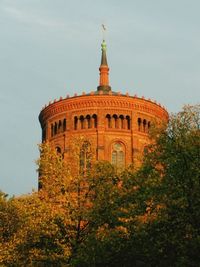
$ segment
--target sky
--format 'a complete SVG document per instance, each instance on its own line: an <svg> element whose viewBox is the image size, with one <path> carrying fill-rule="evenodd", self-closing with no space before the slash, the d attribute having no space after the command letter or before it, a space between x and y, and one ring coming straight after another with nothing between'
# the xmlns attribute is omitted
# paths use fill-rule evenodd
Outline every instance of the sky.
<svg viewBox="0 0 200 267"><path fill-rule="evenodd" d="M7 193L11 196L29 193L37 189L37 166L35 162L39 158L38 145L41 141L41 131L38 116L43 106L52 100L69 95L79 94L96 90L99 78L98 70L100 63L102 35L101 25L105 24L106 28L107 56L110 72L110 83L113 90L153 99L165 106L170 113L175 113L181 110L184 104L193 105L199 103L200 95L200 0L123 0L4 0L0 0L0 160L1 164L0 173L0 190Z"/></svg>

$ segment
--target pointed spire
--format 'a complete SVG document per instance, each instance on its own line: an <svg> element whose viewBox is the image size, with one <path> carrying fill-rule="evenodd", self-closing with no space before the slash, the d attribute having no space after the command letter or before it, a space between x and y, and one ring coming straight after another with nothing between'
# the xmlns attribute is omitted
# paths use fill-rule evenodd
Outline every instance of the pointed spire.
<svg viewBox="0 0 200 267"><path fill-rule="evenodd" d="M104 39L101 45L102 50L101 63L99 70L100 71L100 75L99 86L97 88L98 91L103 90L101 91L107 92L111 90L111 87L109 85L109 68L107 63L106 50L106 43Z"/></svg>
<svg viewBox="0 0 200 267"><path fill-rule="evenodd" d="M106 65L107 67L107 63L106 50L106 43L104 39L101 45L102 49L101 66L102 65Z"/></svg>

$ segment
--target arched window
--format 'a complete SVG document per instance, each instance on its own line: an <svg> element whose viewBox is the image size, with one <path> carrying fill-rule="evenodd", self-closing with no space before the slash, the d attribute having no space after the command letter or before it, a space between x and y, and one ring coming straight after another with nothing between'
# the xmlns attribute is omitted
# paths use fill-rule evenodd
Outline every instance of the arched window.
<svg viewBox="0 0 200 267"><path fill-rule="evenodd" d="M63 158L64 154L63 156L62 151L60 147L58 146L55 147L57 155L61 158Z"/></svg>
<svg viewBox="0 0 200 267"><path fill-rule="evenodd" d="M53 137L54 133L54 127L52 123L51 125L51 137Z"/></svg>
<svg viewBox="0 0 200 267"><path fill-rule="evenodd" d="M57 133L57 122L55 122L54 127L54 135L58 134Z"/></svg>
<svg viewBox="0 0 200 267"><path fill-rule="evenodd" d="M80 150L80 173L85 174L86 174L86 173L91 167L91 159L92 155L91 150L91 145L88 141L84 141Z"/></svg>
<svg viewBox="0 0 200 267"><path fill-rule="evenodd" d="M56 148L56 151L58 155L61 155L62 151L61 153L61 149L58 145Z"/></svg>
<svg viewBox="0 0 200 267"><path fill-rule="evenodd" d="M78 123L78 119L75 115L74 120L74 130L77 130Z"/></svg>
<svg viewBox="0 0 200 267"><path fill-rule="evenodd" d="M143 121L143 132L146 132L146 127L147 123L145 119Z"/></svg>
<svg viewBox="0 0 200 267"><path fill-rule="evenodd" d="M119 128L123 129L124 127L124 117L125 116L121 115L119 117Z"/></svg>
<svg viewBox="0 0 200 267"><path fill-rule="evenodd" d="M126 116L127 125L127 129L130 130L130 116Z"/></svg>
<svg viewBox="0 0 200 267"><path fill-rule="evenodd" d="M87 124L87 128L91 128L91 119L90 115L88 115L86 116Z"/></svg>
<svg viewBox="0 0 200 267"><path fill-rule="evenodd" d="M148 127L148 132L151 126L150 120L147 125Z"/></svg>
<svg viewBox="0 0 200 267"><path fill-rule="evenodd" d="M66 131L66 119L64 119L63 122L63 132Z"/></svg>
<svg viewBox="0 0 200 267"><path fill-rule="evenodd" d="M138 118L138 131L141 131L141 118Z"/></svg>
<svg viewBox="0 0 200 267"><path fill-rule="evenodd" d="M59 120L58 127L58 133L60 133L62 129L62 124L61 120Z"/></svg>
<svg viewBox="0 0 200 267"><path fill-rule="evenodd" d="M94 121L94 128L97 128L97 115L95 113L92 117Z"/></svg>
<svg viewBox="0 0 200 267"><path fill-rule="evenodd" d="M80 123L81 129L84 129L84 118L81 114L80 119Z"/></svg>
<svg viewBox="0 0 200 267"><path fill-rule="evenodd" d="M122 170L125 166L125 148L123 144L119 142L117 142L112 145L111 154L111 160L112 164L116 167L117 171L118 171Z"/></svg>
<svg viewBox="0 0 200 267"><path fill-rule="evenodd" d="M110 128L111 128L111 117L108 113L106 116L107 123L107 127Z"/></svg>
<svg viewBox="0 0 200 267"><path fill-rule="evenodd" d="M113 120L114 124L113 126L115 126L112 128L118 128L118 117L115 113L113 116Z"/></svg>

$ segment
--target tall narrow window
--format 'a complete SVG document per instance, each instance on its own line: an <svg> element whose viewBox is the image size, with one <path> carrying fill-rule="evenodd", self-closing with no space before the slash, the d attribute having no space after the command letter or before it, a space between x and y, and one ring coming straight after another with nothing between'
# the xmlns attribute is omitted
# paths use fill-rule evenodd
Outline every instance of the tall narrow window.
<svg viewBox="0 0 200 267"><path fill-rule="evenodd" d="M118 154L118 163L120 168L123 168L124 166L125 159L124 156L124 152L123 151L119 151Z"/></svg>
<svg viewBox="0 0 200 267"><path fill-rule="evenodd" d="M150 120L147 125L148 127L148 133L151 126Z"/></svg>
<svg viewBox="0 0 200 267"><path fill-rule="evenodd" d="M74 120L74 130L77 130L78 123L78 119L75 115Z"/></svg>
<svg viewBox="0 0 200 267"><path fill-rule="evenodd" d="M119 117L119 128L123 129L124 127L124 117L125 116L121 115Z"/></svg>
<svg viewBox="0 0 200 267"><path fill-rule="evenodd" d="M111 157L111 161L112 163L115 167L117 171L121 171L125 166L125 150L124 145L120 144L122 143L117 142L112 145Z"/></svg>
<svg viewBox="0 0 200 267"><path fill-rule="evenodd" d="M107 124L107 128L111 128L111 117L108 113L106 116Z"/></svg>
<svg viewBox="0 0 200 267"><path fill-rule="evenodd" d="M113 116L114 128L118 128L118 117L115 113Z"/></svg>
<svg viewBox="0 0 200 267"><path fill-rule="evenodd" d="M130 125L130 116L126 116L127 126L127 128L129 131L131 126Z"/></svg>
<svg viewBox="0 0 200 267"><path fill-rule="evenodd" d="M81 129L84 129L84 117L82 116L80 116L80 121Z"/></svg>
<svg viewBox="0 0 200 267"><path fill-rule="evenodd" d="M145 119L143 121L143 132L146 132L146 127L147 123Z"/></svg>
<svg viewBox="0 0 200 267"><path fill-rule="evenodd" d="M80 173L85 174L86 174L86 173L91 167L91 155L92 157L91 150L91 145L88 141L84 141L84 142L81 148L80 153Z"/></svg>
<svg viewBox="0 0 200 267"><path fill-rule="evenodd" d="M91 119L90 115L87 115L86 117L87 123L87 127L88 129L91 128Z"/></svg>
<svg viewBox="0 0 200 267"><path fill-rule="evenodd" d="M138 131L141 131L141 118L138 118Z"/></svg>
<svg viewBox="0 0 200 267"><path fill-rule="evenodd" d="M58 133L60 133L61 132L62 124L61 120L59 120L58 127Z"/></svg>
<svg viewBox="0 0 200 267"><path fill-rule="evenodd" d="M97 128L97 115L95 113L92 117L94 121L94 128Z"/></svg>
<svg viewBox="0 0 200 267"><path fill-rule="evenodd" d="M53 137L54 133L54 127L52 123L51 125L51 137Z"/></svg>
<svg viewBox="0 0 200 267"><path fill-rule="evenodd" d="M64 119L63 122L63 132L67 131L66 130L66 119Z"/></svg>
<svg viewBox="0 0 200 267"><path fill-rule="evenodd" d="M112 164L115 165L117 164L117 151L113 150L115 151L112 151Z"/></svg>
<svg viewBox="0 0 200 267"><path fill-rule="evenodd" d="M54 135L58 134L57 133L57 123L55 121L54 128Z"/></svg>

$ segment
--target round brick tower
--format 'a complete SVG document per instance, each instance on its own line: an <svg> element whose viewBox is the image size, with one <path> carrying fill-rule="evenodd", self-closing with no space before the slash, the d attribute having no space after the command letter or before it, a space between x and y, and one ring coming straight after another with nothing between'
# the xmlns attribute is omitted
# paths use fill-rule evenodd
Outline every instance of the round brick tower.
<svg viewBox="0 0 200 267"><path fill-rule="evenodd" d="M130 164L139 162L143 153L145 145L149 143L148 133L149 129L153 123L167 122L168 118L168 112L159 104L143 97L131 96L127 93L122 95L120 92L113 92L109 84L109 68L107 63L106 50L106 44L104 40L101 45L102 49L101 64L99 69L100 73L100 81L96 91L87 94L85 93L71 97L61 98L49 104L43 108L39 115L39 119L42 130L42 142L47 141L57 149L58 153L61 153L66 160L72 160L70 156L70 148L73 141L74 137L82 136L86 137L92 147L94 154L96 160L106 160L110 162L118 168L122 168Z"/></svg>

